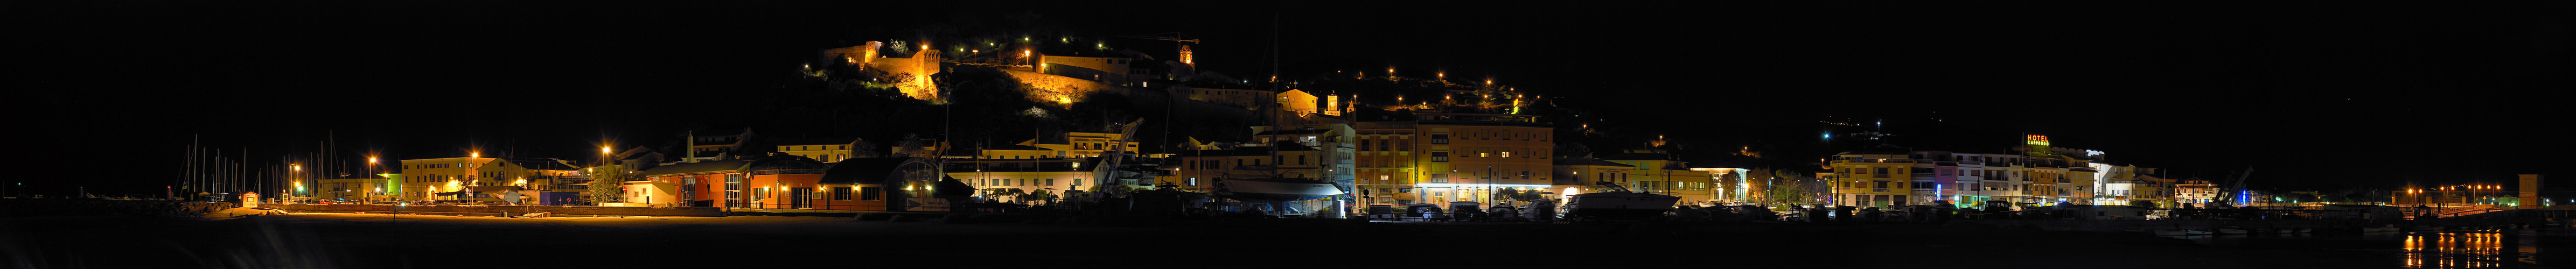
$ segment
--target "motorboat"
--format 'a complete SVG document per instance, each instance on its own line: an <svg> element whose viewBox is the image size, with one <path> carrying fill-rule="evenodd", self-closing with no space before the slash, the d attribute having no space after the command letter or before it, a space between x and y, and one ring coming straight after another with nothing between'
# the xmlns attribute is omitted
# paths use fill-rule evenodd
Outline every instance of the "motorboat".
<svg viewBox="0 0 2576 269"><path fill-rule="evenodd" d="M2183 230L2188 235L2209 235L2214 233L2209 231L2189 230Z"/></svg>
<svg viewBox="0 0 2576 269"><path fill-rule="evenodd" d="M1300 209L1288 205L1292 202L1319 199L1345 193L1343 189L1330 182L1308 179L1282 178L1231 178L1217 180L1215 190L1219 197L1241 201L1257 205L1268 211L1290 214Z"/></svg>
<svg viewBox="0 0 2576 269"><path fill-rule="evenodd" d="M1643 219L1661 216L1673 207L1682 197L1646 193L1632 192L1622 186L1602 181L1602 185L1609 191L1574 195L1567 206L1569 215L1584 219Z"/></svg>
<svg viewBox="0 0 2576 269"><path fill-rule="evenodd" d="M1242 200L1293 201L1319 199L1345 193L1333 183L1313 180L1278 178L1231 178L1218 181L1216 190L1228 198Z"/></svg>
<svg viewBox="0 0 2576 269"><path fill-rule="evenodd" d="M2153 234L2159 236L2177 236L2190 234L2183 230L2152 230Z"/></svg>

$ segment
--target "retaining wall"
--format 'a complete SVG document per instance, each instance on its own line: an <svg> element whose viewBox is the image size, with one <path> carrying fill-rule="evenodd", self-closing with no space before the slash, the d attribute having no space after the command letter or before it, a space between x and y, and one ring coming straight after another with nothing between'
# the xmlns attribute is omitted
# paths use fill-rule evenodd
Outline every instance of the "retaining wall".
<svg viewBox="0 0 2576 269"><path fill-rule="evenodd" d="M496 214L505 212L513 214L522 214L536 212L550 212L554 214L588 215L635 216L689 216L718 217L725 216L725 212L719 208L707 207L608 207L586 206L492 206L470 205L411 205L405 206L389 205L337 204L330 205L314 204L259 204L260 208L280 209L295 212L364 213L379 213L399 211L407 214L414 213L428 214L449 213L472 215Z"/></svg>

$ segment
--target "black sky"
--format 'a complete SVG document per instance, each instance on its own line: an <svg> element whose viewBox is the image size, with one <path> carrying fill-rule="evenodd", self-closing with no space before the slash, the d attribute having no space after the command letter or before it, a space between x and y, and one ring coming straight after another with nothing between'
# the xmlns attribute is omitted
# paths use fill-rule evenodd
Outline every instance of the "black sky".
<svg viewBox="0 0 2576 269"><path fill-rule="evenodd" d="M1947 3L1764 5L1409 6L1136 4L933 4L917 6L830 2L592 5L501 3L275 3L128 2L8 8L29 49L12 55L28 97L20 115L38 120L23 132L47 136L26 161L77 158L74 169L133 171L130 175L31 179L43 189L79 185L124 189L156 188L174 175L179 151L191 134L257 155L307 151L329 131L350 145L401 157L471 146L520 149L522 156L581 156L601 140L650 140L687 123L694 97L769 86L816 50L896 38L888 33L964 14L1035 13L1092 34L1186 33L1206 41L1194 47L1206 69L1249 78L1269 71L1273 45L1284 78L1346 70L1380 73L1390 66L1411 77L1444 70L1454 77L1488 76L1629 125L1651 126L1694 146L1731 147L1754 143L1811 143L1822 119L1883 119L1904 147L1998 153L2021 133L2050 134L2060 145L2109 151L2114 161L2173 168L2187 176L2215 177L2257 166L2257 187L2320 189L2502 179L2575 161L2553 131L2568 125L2567 26L2563 1L2410 4L2286 3L2005 4ZM1168 52L1169 42L1109 38L1114 46Z"/></svg>

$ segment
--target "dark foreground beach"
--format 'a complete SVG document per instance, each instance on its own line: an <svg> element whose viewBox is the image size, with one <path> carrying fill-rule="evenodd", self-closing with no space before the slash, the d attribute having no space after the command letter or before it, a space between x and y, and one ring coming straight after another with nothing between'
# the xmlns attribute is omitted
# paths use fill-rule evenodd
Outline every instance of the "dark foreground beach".
<svg viewBox="0 0 2576 269"><path fill-rule="evenodd" d="M2404 268L2403 253L2363 246L2305 245L2215 246L2149 235L1914 224L1836 225L1735 223L1417 224L1298 220L1190 221L996 221L960 224L937 219L864 221L853 218L775 216L522 218L320 213L227 218L232 211L199 218L110 216L10 216L0 221L0 250L15 268L437 268L459 266L708 267L803 265L864 267L894 265L965 266L1209 266L1220 267L1383 266L1502 267L1555 266L1731 266L1971 268L2058 266L2077 268Z"/></svg>

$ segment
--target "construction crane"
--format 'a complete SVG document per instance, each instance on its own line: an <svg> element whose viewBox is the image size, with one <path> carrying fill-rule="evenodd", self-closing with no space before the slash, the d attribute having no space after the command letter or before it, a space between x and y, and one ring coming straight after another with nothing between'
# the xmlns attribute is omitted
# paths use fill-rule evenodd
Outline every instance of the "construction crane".
<svg viewBox="0 0 2576 269"><path fill-rule="evenodd" d="M1157 40L1175 41L1179 57L1179 61L1185 64L1190 64L1194 65L1194 58L1192 53L1187 44L1180 43L1182 42L1195 43L1202 43L1199 39L1187 36L1179 32L1166 33L1149 35L1121 35L1118 37ZM1170 35L1166 38L1164 35Z"/></svg>

